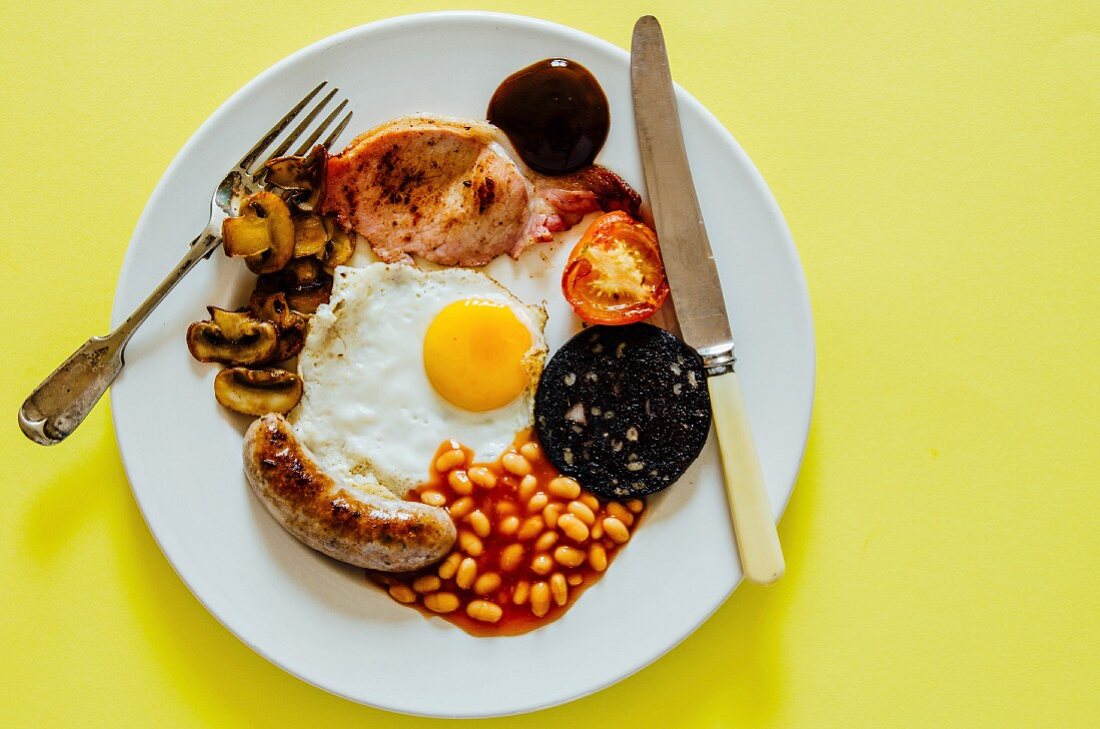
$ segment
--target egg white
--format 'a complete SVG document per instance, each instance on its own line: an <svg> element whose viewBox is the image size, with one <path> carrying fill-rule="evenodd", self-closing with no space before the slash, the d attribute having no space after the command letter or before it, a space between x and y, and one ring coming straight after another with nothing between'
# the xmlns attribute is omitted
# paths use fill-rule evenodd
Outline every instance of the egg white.
<svg viewBox="0 0 1100 729"><path fill-rule="evenodd" d="M468 269L453 268L425 271L411 265L377 263L361 268L337 267L331 299L312 318L297 368L305 386L302 400L289 417L299 436L329 473L374 493L402 495L428 478L431 459L442 442L452 438L473 449L478 460L495 460L512 442L517 432L532 426L534 391L547 350L544 332L546 317L545 307L526 305L488 275ZM532 344L523 361L530 380L521 395L505 406L485 412L466 411L450 403L434 390L423 367L423 343L428 327L439 312L450 303L472 297L506 304L531 333Z"/></svg>

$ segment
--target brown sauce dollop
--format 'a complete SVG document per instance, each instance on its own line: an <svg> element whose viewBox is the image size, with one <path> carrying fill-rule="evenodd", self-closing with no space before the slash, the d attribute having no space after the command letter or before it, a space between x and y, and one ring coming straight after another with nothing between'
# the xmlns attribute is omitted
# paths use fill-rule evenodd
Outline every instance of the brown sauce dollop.
<svg viewBox="0 0 1100 729"><path fill-rule="evenodd" d="M607 98L594 76L583 65L567 59L552 58L540 61L512 74L497 88L490 102L487 113L488 120L505 132L525 163L537 172L549 175L565 175L591 165L607 138L610 122Z"/></svg>

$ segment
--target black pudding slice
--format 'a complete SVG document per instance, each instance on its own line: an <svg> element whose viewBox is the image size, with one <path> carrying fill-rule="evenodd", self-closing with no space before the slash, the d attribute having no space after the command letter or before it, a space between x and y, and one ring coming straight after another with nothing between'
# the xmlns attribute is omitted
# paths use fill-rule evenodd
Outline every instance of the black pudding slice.
<svg viewBox="0 0 1100 729"><path fill-rule="evenodd" d="M535 399L535 427L545 453L558 470L604 498L630 498L658 491L674 483L698 456L707 440L711 422L710 402L702 360L695 351L672 334L649 324L638 323L624 326L593 326L577 334L555 353L542 373Z"/></svg>

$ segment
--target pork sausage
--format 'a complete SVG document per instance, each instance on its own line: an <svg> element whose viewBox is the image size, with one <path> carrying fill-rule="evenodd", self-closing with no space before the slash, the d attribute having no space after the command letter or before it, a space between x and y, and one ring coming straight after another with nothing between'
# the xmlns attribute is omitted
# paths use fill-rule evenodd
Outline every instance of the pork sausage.
<svg viewBox="0 0 1100 729"><path fill-rule="evenodd" d="M306 545L340 561L368 569L397 572L416 570L436 562L449 552L456 539L455 525L445 509L397 499L388 499L364 492L352 485L339 483L325 473L282 415L268 414L256 420L245 433L243 454L246 475L256 496L283 527Z"/></svg>

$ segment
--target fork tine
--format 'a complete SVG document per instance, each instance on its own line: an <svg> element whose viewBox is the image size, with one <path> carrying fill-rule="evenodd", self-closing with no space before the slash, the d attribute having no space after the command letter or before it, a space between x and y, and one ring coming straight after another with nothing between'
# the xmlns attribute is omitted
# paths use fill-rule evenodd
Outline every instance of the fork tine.
<svg viewBox="0 0 1100 729"><path fill-rule="evenodd" d="M328 82L323 80L297 104L271 129L257 143L240 161L237 166L246 171L277 137L282 131L301 111Z"/></svg>
<svg viewBox="0 0 1100 729"><path fill-rule="evenodd" d="M352 116L353 112L349 111L347 114L334 130L328 136L323 143L326 149L330 149L335 141L348 125Z"/></svg>
<svg viewBox="0 0 1100 729"><path fill-rule="evenodd" d="M294 155L301 156L305 155L320 136L331 124L349 102L345 98L325 119L318 127L300 146L296 151Z"/></svg>
<svg viewBox="0 0 1100 729"><path fill-rule="evenodd" d="M338 88L334 88L320 101L314 107L277 148L269 154L264 162L283 156L289 148L305 131L321 111L338 92Z"/></svg>

